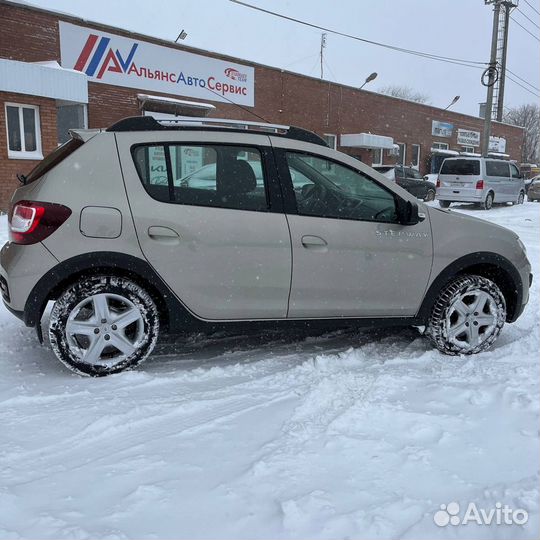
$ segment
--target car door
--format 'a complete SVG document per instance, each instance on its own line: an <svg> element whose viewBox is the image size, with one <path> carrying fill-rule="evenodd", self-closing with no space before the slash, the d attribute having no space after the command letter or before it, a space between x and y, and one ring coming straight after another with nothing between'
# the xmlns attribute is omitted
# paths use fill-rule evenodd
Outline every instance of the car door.
<svg viewBox="0 0 540 540"><path fill-rule="evenodd" d="M499 203L510 201L510 184L508 163L500 160L485 160L486 171L487 187L494 192L494 202Z"/></svg>
<svg viewBox="0 0 540 540"><path fill-rule="evenodd" d="M217 320L286 318L291 276L291 252L289 230L281 205L280 193L268 137L263 135L171 130L159 133L134 132L117 134L117 138L126 188L141 249L145 257L177 296L195 315L204 319ZM191 180L186 178L192 171L198 171Z"/></svg>
<svg viewBox="0 0 540 540"><path fill-rule="evenodd" d="M293 260L293 271L288 316L292 318L412 316L417 312L428 281L432 260L432 244L429 218L413 226L404 226L397 223L395 195L389 186L380 183L361 170L334 158L294 150L276 149L283 189L286 199L287 217L291 233ZM291 176L298 180L303 177L309 179L304 186L292 185Z"/></svg>
<svg viewBox="0 0 540 540"><path fill-rule="evenodd" d="M410 167L411 168L406 168L406 174L409 179L411 183L412 189L411 193L416 197L420 199L424 199L427 191L426 184L421 174L414 168Z"/></svg>
<svg viewBox="0 0 540 540"><path fill-rule="evenodd" d="M517 167L512 163L510 163L510 175L511 191L512 201L517 201L519 194L524 188L524 184L521 173Z"/></svg>

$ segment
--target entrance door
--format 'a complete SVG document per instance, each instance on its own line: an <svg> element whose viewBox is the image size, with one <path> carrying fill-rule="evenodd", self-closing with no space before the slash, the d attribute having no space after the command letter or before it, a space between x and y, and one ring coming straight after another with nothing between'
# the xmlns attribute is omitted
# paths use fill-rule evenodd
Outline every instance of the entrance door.
<svg viewBox="0 0 540 540"><path fill-rule="evenodd" d="M430 273L432 258L432 240L428 219L413 226L404 226L397 223L395 198L391 191L366 175L334 161L305 153L282 152L280 160L286 160L290 186L296 201L297 213L287 215L291 232L293 259L293 275L288 316L293 318L407 316L415 315L420 305Z"/></svg>
<svg viewBox="0 0 540 540"><path fill-rule="evenodd" d="M273 177L269 147L248 143L255 140L268 144L268 137L238 134L237 144L229 144L234 141L232 134L205 134L200 138L195 134L170 131L161 135L156 143L143 143L144 134L124 134L118 138L128 195L141 248L146 258L175 293L193 313L202 318L216 320L286 318L291 272L290 238L285 215L272 199L272 188L269 179ZM191 142L203 138L207 143ZM220 143L220 137L229 143Z"/></svg>

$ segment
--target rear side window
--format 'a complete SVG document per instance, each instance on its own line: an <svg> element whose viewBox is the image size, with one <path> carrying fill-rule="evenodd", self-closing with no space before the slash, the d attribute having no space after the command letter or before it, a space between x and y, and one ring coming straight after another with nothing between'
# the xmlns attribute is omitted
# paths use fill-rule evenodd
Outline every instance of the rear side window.
<svg viewBox="0 0 540 540"><path fill-rule="evenodd" d="M500 177L504 177L508 178L510 176L509 169L509 163L502 161L486 161L486 175L491 176Z"/></svg>
<svg viewBox="0 0 540 540"><path fill-rule="evenodd" d="M261 153L258 149L249 147L212 145L167 144L136 146L133 151L134 162L143 185L151 197L162 202L200 206L206 206L257 211L268 211L266 187L263 171Z"/></svg>
<svg viewBox="0 0 540 540"><path fill-rule="evenodd" d="M469 175L480 175L480 160L462 159L456 159L448 160L448 159L443 162L440 172L440 174L447 174L464 176Z"/></svg>

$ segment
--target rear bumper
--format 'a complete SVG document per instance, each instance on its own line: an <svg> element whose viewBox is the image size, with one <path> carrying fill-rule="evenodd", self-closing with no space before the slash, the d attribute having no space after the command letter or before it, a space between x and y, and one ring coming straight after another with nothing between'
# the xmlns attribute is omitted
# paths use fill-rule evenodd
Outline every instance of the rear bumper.
<svg viewBox="0 0 540 540"><path fill-rule="evenodd" d="M3 301L4 305L8 311L22 321L24 321L24 312L22 311L16 310L9 306L5 300Z"/></svg>
<svg viewBox="0 0 540 540"><path fill-rule="evenodd" d="M28 299L34 287L41 277L59 263L41 243L29 245L21 245L7 242L0 252L0 275L4 284L2 288L2 298L8 310L16 315L23 312Z"/></svg>
<svg viewBox="0 0 540 540"><path fill-rule="evenodd" d="M437 189L436 195L436 199L455 202L482 202L484 199L484 191L480 190L464 188L441 187Z"/></svg>

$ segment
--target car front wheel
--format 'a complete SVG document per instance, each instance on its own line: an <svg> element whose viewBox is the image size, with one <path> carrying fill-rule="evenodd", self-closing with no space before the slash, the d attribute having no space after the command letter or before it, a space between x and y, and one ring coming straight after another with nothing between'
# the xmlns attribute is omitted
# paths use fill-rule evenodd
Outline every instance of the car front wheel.
<svg viewBox="0 0 540 540"><path fill-rule="evenodd" d="M149 294L140 286L127 278L103 275L83 278L65 290L55 302L49 321L49 337L52 348L56 355L69 369L80 374L92 376L104 376L134 367L147 358L154 348L159 332L159 319L157 307Z"/></svg>
<svg viewBox="0 0 540 540"><path fill-rule="evenodd" d="M426 330L426 335L439 351L449 355L472 354L487 350L497 338L501 331L506 319L506 305L504 296L497 285L492 281L482 276L472 275L463 275L457 277L445 286L441 291L432 310Z"/></svg>
<svg viewBox="0 0 540 540"><path fill-rule="evenodd" d="M517 201L517 204L524 204L525 194L522 190L519 194Z"/></svg>

